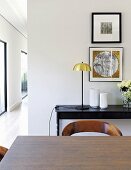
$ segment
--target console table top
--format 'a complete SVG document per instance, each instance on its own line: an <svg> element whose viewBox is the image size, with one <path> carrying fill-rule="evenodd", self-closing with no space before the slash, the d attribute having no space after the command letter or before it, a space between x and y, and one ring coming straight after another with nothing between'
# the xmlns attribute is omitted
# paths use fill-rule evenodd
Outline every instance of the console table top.
<svg viewBox="0 0 131 170"><path fill-rule="evenodd" d="M127 113L131 112L131 108L124 108L123 105L109 105L108 108L104 109L99 108L101 107L95 108L93 108L89 106L89 109L80 110L76 108L81 105L56 105L55 110L57 113L62 112L87 112L85 113L90 112L98 112L113 113L111 112L115 113L119 112L120 113L122 112Z"/></svg>

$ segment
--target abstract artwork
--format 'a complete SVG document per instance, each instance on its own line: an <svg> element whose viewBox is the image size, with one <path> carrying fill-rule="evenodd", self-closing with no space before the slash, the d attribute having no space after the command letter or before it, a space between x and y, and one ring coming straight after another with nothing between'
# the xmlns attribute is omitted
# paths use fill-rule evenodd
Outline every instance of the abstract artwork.
<svg viewBox="0 0 131 170"><path fill-rule="evenodd" d="M112 34L112 22L101 22L100 25L101 27L100 28L101 34Z"/></svg>
<svg viewBox="0 0 131 170"><path fill-rule="evenodd" d="M90 47L90 64L91 68L90 77L90 81L122 81L122 57L123 49L122 47L116 48L104 48Z"/></svg>
<svg viewBox="0 0 131 170"><path fill-rule="evenodd" d="M121 43L121 13L92 13L92 43Z"/></svg>

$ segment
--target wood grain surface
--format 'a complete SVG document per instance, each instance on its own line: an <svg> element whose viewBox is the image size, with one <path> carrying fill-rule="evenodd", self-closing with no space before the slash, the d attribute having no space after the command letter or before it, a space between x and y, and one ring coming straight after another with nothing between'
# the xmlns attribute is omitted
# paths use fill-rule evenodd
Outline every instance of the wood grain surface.
<svg viewBox="0 0 131 170"><path fill-rule="evenodd" d="M79 136L69 137L71 136L65 137L57 137L18 137L13 144L0 164L0 170L127 170L131 169L131 137L113 137L109 136L109 137L103 136L99 137Z"/></svg>

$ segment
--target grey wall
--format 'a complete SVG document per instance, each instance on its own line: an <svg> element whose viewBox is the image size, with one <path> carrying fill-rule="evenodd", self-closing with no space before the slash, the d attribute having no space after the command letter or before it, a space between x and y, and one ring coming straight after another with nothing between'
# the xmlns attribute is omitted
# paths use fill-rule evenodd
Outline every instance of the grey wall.
<svg viewBox="0 0 131 170"><path fill-rule="evenodd" d="M57 104L81 104L81 76L80 72L73 72L72 69L75 64L82 61L89 62L89 47L124 47L123 66L123 79L131 79L131 69L130 65L131 59L130 52L131 32L130 34L131 26L130 20L131 16L131 12L130 8L131 4L130 0L123 1L115 0L69 0L36 0L38 1L28 0L28 37L29 71L29 134L42 135L48 135L48 122L51 110ZM122 44L91 44L91 12L122 12ZM117 87L117 82L89 82L88 73L85 73L84 103L89 104L89 88L93 87L109 93L109 104L121 104L121 96L118 88ZM55 114L54 112L51 127L52 135L56 134ZM124 129L123 124L130 125L127 122L120 125L121 121L118 120L116 124L126 131L127 127Z"/></svg>

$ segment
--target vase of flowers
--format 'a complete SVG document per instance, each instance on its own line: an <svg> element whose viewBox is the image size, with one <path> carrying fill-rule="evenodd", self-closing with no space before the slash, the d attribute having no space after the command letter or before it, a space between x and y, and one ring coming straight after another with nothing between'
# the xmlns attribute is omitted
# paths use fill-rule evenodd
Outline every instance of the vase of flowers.
<svg viewBox="0 0 131 170"><path fill-rule="evenodd" d="M127 80L129 81L125 80L120 83L118 83L118 86L122 94L123 98L123 107L131 108L131 80Z"/></svg>

